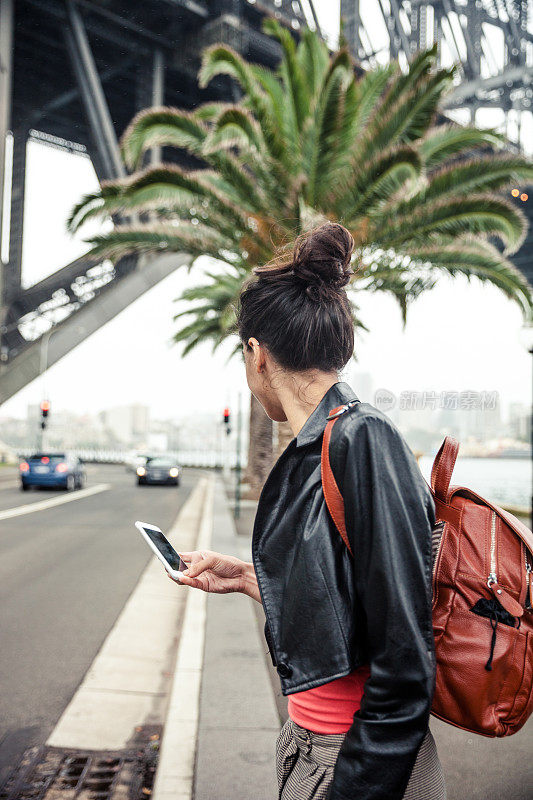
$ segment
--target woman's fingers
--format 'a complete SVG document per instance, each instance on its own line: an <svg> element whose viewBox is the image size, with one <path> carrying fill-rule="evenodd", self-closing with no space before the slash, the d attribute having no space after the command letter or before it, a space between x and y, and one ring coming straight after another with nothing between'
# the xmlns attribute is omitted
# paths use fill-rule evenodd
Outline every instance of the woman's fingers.
<svg viewBox="0 0 533 800"><path fill-rule="evenodd" d="M193 578L197 576L206 570L212 568L217 560L215 554L210 554L204 558L194 563L188 568L184 574L187 577Z"/></svg>
<svg viewBox="0 0 533 800"><path fill-rule="evenodd" d="M167 572L166 574L172 582L179 584L183 584L188 585L195 588L202 588L202 584L199 580L192 578L192 579L182 575L181 579L175 578Z"/></svg>
<svg viewBox="0 0 533 800"><path fill-rule="evenodd" d="M183 575L178 582L195 588L203 588L201 582L195 578L191 578Z"/></svg>
<svg viewBox="0 0 533 800"><path fill-rule="evenodd" d="M179 551L179 554L183 561L187 563L191 562L194 563L199 561L206 557L210 553L207 551Z"/></svg>

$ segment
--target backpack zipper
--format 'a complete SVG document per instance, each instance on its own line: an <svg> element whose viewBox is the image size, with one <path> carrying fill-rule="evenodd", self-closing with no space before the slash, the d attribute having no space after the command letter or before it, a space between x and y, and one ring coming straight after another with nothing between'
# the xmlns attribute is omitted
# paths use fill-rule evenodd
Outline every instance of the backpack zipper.
<svg viewBox="0 0 533 800"><path fill-rule="evenodd" d="M490 571L487 582L489 589L493 584L497 583L496 564L496 513L492 510L491 517L491 535L490 558Z"/></svg>
<svg viewBox="0 0 533 800"><path fill-rule="evenodd" d="M497 547L497 512L491 511L491 535L490 558L490 573L487 580L487 586L492 593L509 614L515 617L522 617L524 609L515 599L498 584L496 551Z"/></svg>
<svg viewBox="0 0 533 800"><path fill-rule="evenodd" d="M432 575L435 577L437 565L442 544L443 534L445 525L445 521L438 521L435 525L432 531L432 558L433 562L432 567Z"/></svg>
<svg viewBox="0 0 533 800"><path fill-rule="evenodd" d="M533 568L528 559L528 553L527 549L524 544L524 553L526 573L526 593L524 607L530 610L532 609L532 598L533 594L532 589L532 582L531 573L533 570Z"/></svg>

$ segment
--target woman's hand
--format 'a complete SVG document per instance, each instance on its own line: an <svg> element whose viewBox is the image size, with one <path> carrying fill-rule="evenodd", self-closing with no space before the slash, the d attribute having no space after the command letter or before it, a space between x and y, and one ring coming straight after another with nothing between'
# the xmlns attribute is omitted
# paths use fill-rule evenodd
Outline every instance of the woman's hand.
<svg viewBox="0 0 533 800"><path fill-rule="evenodd" d="M180 579L175 581L211 593L222 593L239 592L244 593L261 602L253 565L235 557L207 550L202 551L180 552L181 557L188 567Z"/></svg>

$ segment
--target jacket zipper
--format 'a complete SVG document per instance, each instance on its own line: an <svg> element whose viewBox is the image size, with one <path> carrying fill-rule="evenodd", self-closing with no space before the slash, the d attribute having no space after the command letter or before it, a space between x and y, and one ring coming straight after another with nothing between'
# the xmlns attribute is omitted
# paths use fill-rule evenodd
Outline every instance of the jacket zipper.
<svg viewBox="0 0 533 800"><path fill-rule="evenodd" d="M491 517L491 534L490 557L490 571L487 582L489 589L493 584L497 583L496 562L496 513L492 510Z"/></svg>

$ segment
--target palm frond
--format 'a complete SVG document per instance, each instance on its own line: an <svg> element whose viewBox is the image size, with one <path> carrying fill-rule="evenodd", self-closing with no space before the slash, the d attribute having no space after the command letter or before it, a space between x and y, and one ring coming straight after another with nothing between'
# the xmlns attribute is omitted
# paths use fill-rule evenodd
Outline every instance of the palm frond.
<svg viewBox="0 0 533 800"><path fill-rule="evenodd" d="M139 168L144 153L155 146L169 146L186 149L190 152L198 153L207 134L207 129L203 123L194 113L166 107L156 107L143 110L135 116L121 137L121 151L123 159L129 170Z"/></svg>
<svg viewBox="0 0 533 800"><path fill-rule="evenodd" d="M474 127L464 127L451 123L446 125L441 123L436 127L429 130L417 145L428 170L439 166L454 156L461 155L466 152L473 152L488 148L501 147L505 142L505 136L492 129L478 129Z"/></svg>
<svg viewBox="0 0 533 800"><path fill-rule="evenodd" d="M428 185L419 200L423 201L453 193L457 195L467 193L486 191L497 191L518 183L528 184L533 182L533 163L527 159L519 156L507 155L479 157L446 166L430 175Z"/></svg>
<svg viewBox="0 0 533 800"><path fill-rule="evenodd" d="M265 98L264 92L251 67L236 51L226 45L213 45L205 50L202 57L202 64L199 75L199 82L201 87L205 87L215 76L222 74L228 75L238 82L246 96L243 102L247 99L264 132L265 139L273 157L278 158L283 157L285 146L268 103Z"/></svg>
<svg viewBox="0 0 533 800"><path fill-rule="evenodd" d="M195 258L204 255L209 255L217 259L231 263L238 260L238 255L234 255L235 242L202 225L183 222L176 226L152 224L129 226L124 226L107 234L90 237L85 240L91 245L90 255L115 260L129 253L157 252L180 252L188 254Z"/></svg>
<svg viewBox="0 0 533 800"><path fill-rule="evenodd" d="M399 148L392 148L384 153L376 154L367 164L360 164L356 172L345 172L342 183L339 181L327 200L335 210L338 216L344 219L348 225L357 226L357 215L368 215L379 205L390 207L392 198L403 189L403 195L407 194L406 184L415 180L421 173L423 166L421 159L415 149L406 146Z"/></svg>
<svg viewBox="0 0 533 800"><path fill-rule="evenodd" d="M413 260L429 264L434 269L442 270L454 277L458 274L464 274L469 280L473 276L484 282L488 282L496 286L510 299L518 304L526 317L533 313L533 300L532 289L524 275L495 247L488 242L481 243L477 240L467 238L456 243L445 246L438 246L414 248L410 250L410 256Z"/></svg>
<svg viewBox="0 0 533 800"><path fill-rule="evenodd" d="M123 189L122 182L103 182L99 191L86 194L73 208L67 220L66 225L68 231L74 233L89 219L95 217L104 217L111 213L108 209L113 208Z"/></svg>
<svg viewBox="0 0 533 800"><path fill-rule="evenodd" d="M358 82L354 82L354 95L347 112L347 125L352 131L354 138L365 129L370 119L375 113L379 103L391 78L400 70L395 61L386 66L379 66L367 72Z"/></svg>
<svg viewBox="0 0 533 800"><path fill-rule="evenodd" d="M252 114L244 108L235 105L223 110L221 114L213 121L213 126L205 142L203 149L205 153L215 150L223 143L223 138L220 134L225 132L229 129L231 133L236 129L250 146L252 146L259 152L265 151L266 147L261 128Z"/></svg>
<svg viewBox="0 0 533 800"><path fill-rule="evenodd" d="M340 128L342 124L344 109L343 103L345 90L351 79L351 75L347 70L345 65L341 61L330 73L321 94L320 99L311 129L310 148L307 166L308 180L307 201L312 204L319 204L319 198L322 193L319 186L327 183L324 179L331 169L336 158L339 141Z"/></svg>
<svg viewBox="0 0 533 800"><path fill-rule="evenodd" d="M408 215L394 217L377 236L378 240L390 246L396 246L408 242L421 243L428 238L439 237L448 240L467 234L481 235L481 239L493 236L499 237L505 246L507 253L515 252L523 242L527 229L527 221L523 212L510 202L501 197L486 195L474 195L469 197L454 198L423 205Z"/></svg>
<svg viewBox="0 0 533 800"><path fill-rule="evenodd" d="M296 130L301 131L309 106L309 93L305 78L301 70L299 61L296 56L296 43L289 31L275 19L267 16L263 21L263 31L277 40L281 45L284 56L280 63L279 69L287 91L287 95L290 100L290 104L294 117Z"/></svg>
<svg viewBox="0 0 533 800"><path fill-rule="evenodd" d="M305 77L306 82L309 88L309 98L311 107L311 111L316 103L325 76L330 66L330 58L327 46L324 41L308 28L305 28L301 35L300 42L297 49L297 58L301 72Z"/></svg>

